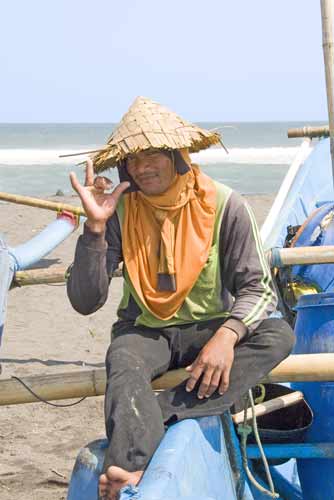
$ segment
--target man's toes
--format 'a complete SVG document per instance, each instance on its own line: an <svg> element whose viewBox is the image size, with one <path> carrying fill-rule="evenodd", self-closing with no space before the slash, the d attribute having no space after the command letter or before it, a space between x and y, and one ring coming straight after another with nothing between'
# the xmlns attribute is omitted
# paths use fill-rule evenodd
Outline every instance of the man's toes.
<svg viewBox="0 0 334 500"><path fill-rule="evenodd" d="M105 474L104 474L100 476L99 483L99 488L98 486L99 494L101 500L108 498L107 494L108 494L109 491L111 486L110 482Z"/></svg>
<svg viewBox="0 0 334 500"><path fill-rule="evenodd" d="M110 482L111 481L123 483L128 481L130 474L129 472L119 467L115 466L111 466L107 468L106 475Z"/></svg>
<svg viewBox="0 0 334 500"><path fill-rule="evenodd" d="M106 474L102 474L99 479L99 485L106 485L109 481L109 479L108 479Z"/></svg>

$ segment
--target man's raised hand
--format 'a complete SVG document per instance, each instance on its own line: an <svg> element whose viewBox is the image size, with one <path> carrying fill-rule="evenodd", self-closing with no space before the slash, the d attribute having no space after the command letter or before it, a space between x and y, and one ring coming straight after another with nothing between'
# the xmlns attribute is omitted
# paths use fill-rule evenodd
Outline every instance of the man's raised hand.
<svg viewBox="0 0 334 500"><path fill-rule="evenodd" d="M91 231L98 233L104 232L107 219L112 216L116 209L117 204L121 195L129 186L129 182L123 182L116 186L112 193L105 193L105 190L109 190L113 185L111 181L105 177L98 176L94 179L93 161L88 159L86 167L85 185L81 185L74 172L70 172L70 179L72 187L78 194L81 200L82 205L86 213L87 219L86 223Z"/></svg>

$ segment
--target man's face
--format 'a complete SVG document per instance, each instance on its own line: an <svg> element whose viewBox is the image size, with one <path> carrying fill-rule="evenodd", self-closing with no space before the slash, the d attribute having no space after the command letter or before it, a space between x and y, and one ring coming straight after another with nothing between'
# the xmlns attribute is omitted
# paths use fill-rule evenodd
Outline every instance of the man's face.
<svg viewBox="0 0 334 500"><path fill-rule="evenodd" d="M167 190L174 180L175 172L173 161L160 151L152 149L128 156L126 160L127 170L129 174L136 183L141 191L146 195L158 195L163 193Z"/></svg>

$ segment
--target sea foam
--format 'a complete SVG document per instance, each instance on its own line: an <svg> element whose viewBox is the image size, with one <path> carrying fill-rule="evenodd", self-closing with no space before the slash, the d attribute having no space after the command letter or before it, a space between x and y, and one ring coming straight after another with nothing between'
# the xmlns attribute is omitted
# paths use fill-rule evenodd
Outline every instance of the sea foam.
<svg viewBox="0 0 334 500"><path fill-rule="evenodd" d="M275 147L255 148L232 148L228 150L228 154L223 148L213 148L199 152L191 155L193 161L204 165L227 164L249 164L249 163L261 165L269 164L276 165L287 165L291 163L298 151L299 147ZM0 149L0 165L4 166L6 165L21 166L34 165L47 166L52 164L67 165L73 165L87 159L87 155L82 155L63 158L58 157L61 155L81 152L80 149L72 150L66 149ZM98 146L83 146L82 151L98 149Z"/></svg>

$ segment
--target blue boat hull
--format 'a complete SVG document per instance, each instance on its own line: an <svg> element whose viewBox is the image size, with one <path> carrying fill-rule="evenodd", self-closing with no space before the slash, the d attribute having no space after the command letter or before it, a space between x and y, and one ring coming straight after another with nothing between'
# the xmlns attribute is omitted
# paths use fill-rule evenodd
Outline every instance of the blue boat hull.
<svg viewBox="0 0 334 500"><path fill-rule="evenodd" d="M121 500L176 500L220 500L224 498L231 500L242 498L246 500L250 500L254 498L245 480L241 465L241 458L238 452L238 445L232 441L236 439L228 414L222 418L216 417L208 417L184 420L170 427L146 470L143 478L137 488L129 486L122 490ZM106 440L99 440L80 451L73 471L68 494L68 500L97 500L98 478L101 472L104 452L107 445Z"/></svg>
<svg viewBox="0 0 334 500"><path fill-rule="evenodd" d="M246 480L241 461L239 443L230 419L226 413L223 418L211 417L182 421L170 427L150 463L138 487L129 486L122 490L121 500L240 500L263 500L269 498ZM301 225L319 204L334 199L328 140L319 142L307 159L300 167L293 181L285 193L281 193L282 209L276 213L276 218L266 228L264 241L266 248L281 247L284 243L287 225ZM68 494L68 500L96 500L98 480L101 470L106 441L99 441L81 451L74 468ZM322 500L332 498L322 489L315 472L310 471L310 480L313 484L317 496L310 497L307 491L301 491L296 473L295 460L291 460L286 464L271 468L275 486L282 500ZM304 460L322 461L333 457L333 443L306 443L302 449L293 443L286 445L275 445L265 448L268 458L282 457L287 458L298 456ZM266 479L258 459L258 448L251 444L248 449L251 456L250 467L257 480L267 489Z"/></svg>

